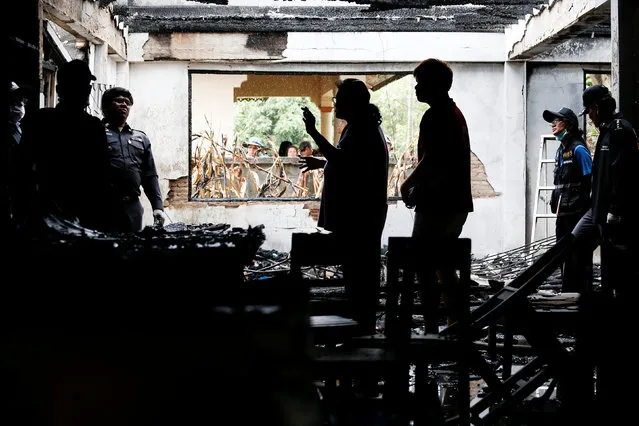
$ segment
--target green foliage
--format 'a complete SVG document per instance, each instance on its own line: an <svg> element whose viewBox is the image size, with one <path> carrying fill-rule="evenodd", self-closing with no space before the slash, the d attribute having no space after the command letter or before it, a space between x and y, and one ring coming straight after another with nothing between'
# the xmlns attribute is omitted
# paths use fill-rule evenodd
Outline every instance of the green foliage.
<svg viewBox="0 0 639 426"><path fill-rule="evenodd" d="M268 98L248 98L238 100L234 105L234 132L239 143L246 142L251 136L257 136L261 138L264 144L276 152L281 141L288 140L297 145L303 140L308 140L302 116L301 108L307 106L316 116L319 124L320 110L309 98L297 97L270 97Z"/></svg>
<svg viewBox="0 0 639 426"><path fill-rule="evenodd" d="M585 131L587 144L592 154L594 155L596 142L599 136L599 129L593 124L588 115L586 115L586 122ZM602 84L609 88L611 87L611 77L610 73L586 73L585 78L586 87L590 87L597 84Z"/></svg>
<svg viewBox="0 0 639 426"><path fill-rule="evenodd" d="M234 130L238 143L246 142L251 136L259 136L265 144L276 152L281 141L288 140L298 146L301 141L310 140L305 130L300 107L308 106L316 117L319 127L320 117L320 112L318 108L309 98L297 97L270 97L268 98L247 98L238 100L234 105ZM401 155L413 142L415 148L419 132L419 123L428 106L416 100L414 89L415 84L412 75L405 75L382 88L372 93L371 102L377 105L382 116L382 127L385 133L392 141L396 155Z"/></svg>
<svg viewBox="0 0 639 426"><path fill-rule="evenodd" d="M586 79L585 83L586 87L591 87L593 85L592 78L591 74L586 74Z"/></svg>
<svg viewBox="0 0 639 426"><path fill-rule="evenodd" d="M412 75L407 75L388 84L382 88L372 93L371 102L377 105L382 116L382 128L393 144L396 155L400 155L413 143L413 149L415 149L419 131L419 123L424 112L428 109L428 105L417 101L414 90L415 81Z"/></svg>

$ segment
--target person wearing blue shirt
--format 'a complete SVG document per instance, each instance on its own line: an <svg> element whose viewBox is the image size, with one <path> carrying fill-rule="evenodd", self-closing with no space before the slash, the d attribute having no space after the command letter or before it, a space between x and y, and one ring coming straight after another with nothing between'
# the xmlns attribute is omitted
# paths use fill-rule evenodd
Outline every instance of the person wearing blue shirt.
<svg viewBox="0 0 639 426"><path fill-rule="evenodd" d="M544 120L550 123L553 135L560 143L555 155L554 186L550 203L551 211L556 214L556 240L558 241L571 232L580 219L590 206L592 163L591 154L578 127L578 119L576 115L571 109L564 107L557 111L544 110L543 115ZM582 292L590 290L592 273L592 253L589 257L584 253L580 253L578 246L562 265L562 292ZM584 263L583 258L590 259Z"/></svg>

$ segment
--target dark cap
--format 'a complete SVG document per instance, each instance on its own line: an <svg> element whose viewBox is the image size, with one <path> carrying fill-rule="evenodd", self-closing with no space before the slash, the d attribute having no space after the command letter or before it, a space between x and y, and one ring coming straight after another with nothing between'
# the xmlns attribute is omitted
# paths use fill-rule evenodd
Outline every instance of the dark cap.
<svg viewBox="0 0 639 426"><path fill-rule="evenodd" d="M96 77L91 72L88 66L85 62L78 59L76 59L60 65L57 78L59 82L72 82L76 81L85 82L96 80Z"/></svg>
<svg viewBox="0 0 639 426"><path fill-rule="evenodd" d="M28 86L18 86L15 82L11 81L9 84L9 99L14 100L20 98L28 98L32 93L32 89Z"/></svg>
<svg viewBox="0 0 639 426"><path fill-rule="evenodd" d="M612 94L606 86L600 84L591 86L585 89L582 95L584 110L578 115L582 116L586 113L588 108L598 101L605 98L612 97Z"/></svg>
<svg viewBox="0 0 639 426"><path fill-rule="evenodd" d="M563 107L558 111L553 111L547 110L543 111L543 116L544 120L550 123L556 119L560 119L566 121L573 122L574 124L578 124L578 119L575 113L570 108Z"/></svg>

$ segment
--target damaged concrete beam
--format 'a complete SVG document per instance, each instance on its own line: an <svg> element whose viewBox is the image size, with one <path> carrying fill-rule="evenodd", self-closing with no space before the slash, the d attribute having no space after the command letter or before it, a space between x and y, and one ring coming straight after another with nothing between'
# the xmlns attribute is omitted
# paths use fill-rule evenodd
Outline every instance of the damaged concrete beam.
<svg viewBox="0 0 639 426"><path fill-rule="evenodd" d="M510 60L522 60L531 58L550 49L568 39L593 31L597 25L604 24L609 28L610 16L610 0L551 0L549 5L543 7L513 26L506 29L508 56Z"/></svg>
<svg viewBox="0 0 639 426"><path fill-rule="evenodd" d="M126 51L125 30L119 28L112 11L112 5L102 6L100 2L77 0L41 0L45 18L52 21L70 33L86 39L91 43L108 45L109 53L118 55L122 59L126 59Z"/></svg>

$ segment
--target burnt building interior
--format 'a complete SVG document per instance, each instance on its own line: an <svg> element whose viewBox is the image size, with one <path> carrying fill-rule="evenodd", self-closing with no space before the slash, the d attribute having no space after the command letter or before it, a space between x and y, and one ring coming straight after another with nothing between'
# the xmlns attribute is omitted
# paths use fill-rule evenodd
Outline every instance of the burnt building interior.
<svg viewBox="0 0 639 426"><path fill-rule="evenodd" d="M235 227L225 223L170 223L163 227L148 227L134 235L107 235L47 217L40 234L26 238L6 235L0 357L8 416L28 425L188 425L192 424L357 425L461 425L622 424L620 419L635 418L631 393L622 389L635 383L631 341L636 329L629 300L619 304L598 296L606 277L596 264L593 294L560 293L559 267L576 243L570 235L556 243L553 236L488 256L474 256L472 239L460 237L453 245L429 246L407 237L391 236L383 248L377 334L353 336L354 322L345 315L345 298L340 265L346 255L327 232L293 232L290 252L264 249L264 226ZM9 80L32 88L26 112L55 104L55 69L66 60L44 28L48 19L72 32L76 50L120 31L152 34L156 41L180 33L251 33L251 43L267 42L275 57L284 51L287 32L503 32L507 26L526 22L548 3L563 2L585 11L570 25L526 35L514 45L508 60L525 61L571 39L611 38L612 87L618 106L635 128L639 128L639 13L635 0L354 0L333 6L331 1L280 1L184 0L158 6L151 1L83 0L25 0L12 5L14 12L7 16L9 60L5 62ZM419 268L452 266L460 276L457 320L449 325L445 307L425 315L418 287ZM64 12L84 8L106 11L118 24L101 32L102 20L91 21L92 28L74 25ZM436 334L424 331L423 316L434 315L441 324ZM126 57L128 46L114 43L107 55Z"/></svg>

